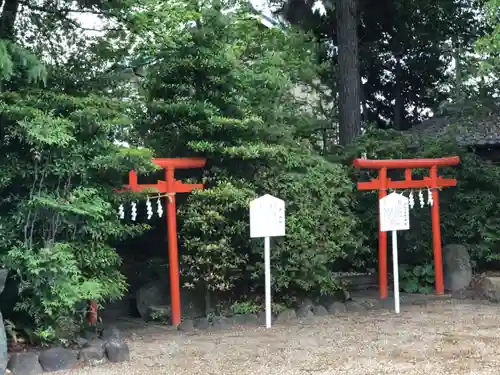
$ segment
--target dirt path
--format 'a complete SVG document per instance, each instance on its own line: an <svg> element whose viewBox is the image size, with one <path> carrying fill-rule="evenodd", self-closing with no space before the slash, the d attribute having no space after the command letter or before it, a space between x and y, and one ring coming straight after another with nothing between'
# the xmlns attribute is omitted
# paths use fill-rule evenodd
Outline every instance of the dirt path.
<svg viewBox="0 0 500 375"><path fill-rule="evenodd" d="M126 364L102 366L58 373L62 375L213 375L267 375L288 374L320 375L325 374L373 375L454 374L498 374L500 370L500 306L451 301L439 301L423 306L405 306L401 315L397 317L386 311L372 311L359 314L351 313L340 316L317 317L286 326L277 326L269 330L262 328L233 329L226 332L200 333L190 336L159 329L154 333L143 331L131 336L130 343L132 361Z"/></svg>

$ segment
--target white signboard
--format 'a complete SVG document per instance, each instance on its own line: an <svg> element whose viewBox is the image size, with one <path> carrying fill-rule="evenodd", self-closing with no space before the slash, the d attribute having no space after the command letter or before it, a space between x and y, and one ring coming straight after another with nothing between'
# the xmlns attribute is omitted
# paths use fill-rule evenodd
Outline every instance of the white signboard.
<svg viewBox="0 0 500 375"><path fill-rule="evenodd" d="M285 204L283 200L267 194L250 202L250 238L260 238L285 236Z"/></svg>
<svg viewBox="0 0 500 375"><path fill-rule="evenodd" d="M265 279L265 296L266 318L266 327L271 328L271 268L270 245L270 237L285 236L285 205L283 200L267 194L250 202L250 238L265 238L264 245Z"/></svg>
<svg viewBox="0 0 500 375"><path fill-rule="evenodd" d="M400 194L394 192L379 200L380 222L380 231L384 232L391 231L410 230L409 209L409 199L401 194Z"/></svg>

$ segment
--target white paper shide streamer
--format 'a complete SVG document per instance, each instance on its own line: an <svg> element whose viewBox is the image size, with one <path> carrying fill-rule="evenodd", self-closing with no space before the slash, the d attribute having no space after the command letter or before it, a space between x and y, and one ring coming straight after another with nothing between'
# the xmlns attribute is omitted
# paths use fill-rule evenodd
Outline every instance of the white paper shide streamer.
<svg viewBox="0 0 500 375"><path fill-rule="evenodd" d="M163 208L161 203L161 199L159 198L158 197L157 204L157 209L158 217L162 217L163 213Z"/></svg>
<svg viewBox="0 0 500 375"><path fill-rule="evenodd" d="M132 221L136 221L137 213L137 211L136 202L132 202L131 205L131 219Z"/></svg>
<svg viewBox="0 0 500 375"><path fill-rule="evenodd" d="M428 205L432 207L433 205L433 201L432 192L429 188L427 191L428 197L427 201Z"/></svg>
<svg viewBox="0 0 500 375"><path fill-rule="evenodd" d="M147 219L150 220L152 218L153 214L152 206L149 197L148 197L146 202L147 214Z"/></svg>
<svg viewBox="0 0 500 375"><path fill-rule="evenodd" d="M424 196L422 190L419 190L419 200L421 208L423 208L425 205Z"/></svg>
<svg viewBox="0 0 500 375"><path fill-rule="evenodd" d="M411 191L409 195L409 203L410 209L413 209L415 205L414 194L413 196L413 191Z"/></svg>
<svg viewBox="0 0 500 375"><path fill-rule="evenodd" d="M120 219L124 219L125 217L124 205L122 204L121 203L118 210L118 214Z"/></svg>

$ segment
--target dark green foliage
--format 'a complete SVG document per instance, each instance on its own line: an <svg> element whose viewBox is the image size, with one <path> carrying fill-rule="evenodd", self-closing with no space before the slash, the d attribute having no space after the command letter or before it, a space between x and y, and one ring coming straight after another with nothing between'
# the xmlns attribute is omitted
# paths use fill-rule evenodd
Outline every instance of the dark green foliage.
<svg viewBox="0 0 500 375"><path fill-rule="evenodd" d="M435 277L433 265L429 264L413 266L403 264L399 266L400 288L403 291L407 293L421 293L425 294L432 293L435 281Z"/></svg>
<svg viewBox="0 0 500 375"><path fill-rule="evenodd" d="M121 262L112 245L116 241L141 233L144 227L124 224L118 221L113 203L119 198L111 190L120 185L121 175L133 167L149 168L151 155L147 150L139 152L117 146L113 140L120 127L131 122L119 112L121 104L101 97L78 98L42 91L4 93L0 98L3 134L1 188L3 199L0 215L2 234L0 241L0 253L3 265L15 271L20 283L21 299L16 308L30 316L37 326L49 330L58 330L59 319L75 315L81 319L85 316L85 305L78 311L78 304L89 299L99 301L120 297L126 288L125 280L118 270Z"/></svg>
<svg viewBox="0 0 500 375"><path fill-rule="evenodd" d="M449 42L455 38L459 41L462 52L472 51L476 39L483 31L486 25L473 15L478 12L481 2L473 0L445 1L381 0L377 1L359 0L359 47L360 73L364 80L362 87L367 111L366 116L369 121L377 122L379 126L384 127L392 123L394 116L394 103L396 88L396 56L402 56L402 72L400 76L405 115L404 128L427 117L427 108L433 109L450 96L449 86L453 79L453 71L448 69L456 46ZM323 45L337 45L335 1L325 1L326 14L322 15L312 10L316 0L275 0L274 3L281 7L281 13L293 24L313 33ZM324 59L336 61L338 57L325 46ZM322 80L328 85L336 79L325 75ZM491 3L491 9L496 4L494 0Z"/></svg>
<svg viewBox="0 0 500 375"><path fill-rule="evenodd" d="M193 287L202 282L210 290L220 292L255 291L263 286L262 242L249 240L248 207L250 200L265 193L273 194L287 201L287 237L273 242L273 290L279 295L308 292L325 293L339 287L332 272L339 263L348 259L361 259L356 256L363 252L362 237L356 234L357 219L353 215L352 184L343 166L329 162L317 154L309 143L296 138L295 129L305 121L313 121L312 114L302 109L303 101L292 94L300 86L305 92L315 72L312 53L315 48L300 34L293 30L261 29L257 21L249 17L247 13L224 15L209 6L188 14L198 20L196 25L177 36L178 41L164 35L165 42L154 49L159 56L169 56L152 67L145 85L148 109L141 130L145 143L163 156L204 155L210 162L201 177L208 190L191 194L178 211L182 224L180 237L183 248L182 268L187 284ZM186 10L173 7L170 14L183 15Z"/></svg>

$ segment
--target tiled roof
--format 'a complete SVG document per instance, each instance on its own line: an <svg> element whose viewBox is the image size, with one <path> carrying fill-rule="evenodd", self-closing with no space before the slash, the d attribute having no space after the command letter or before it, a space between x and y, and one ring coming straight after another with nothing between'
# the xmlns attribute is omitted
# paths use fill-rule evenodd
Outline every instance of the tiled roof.
<svg viewBox="0 0 500 375"><path fill-rule="evenodd" d="M479 116L453 115L435 116L416 125L404 133L411 138L413 142L418 143L422 140L429 137L435 137L447 135L452 135L456 137L458 144L465 146L473 146L500 145L500 113L490 113L490 114Z"/></svg>

